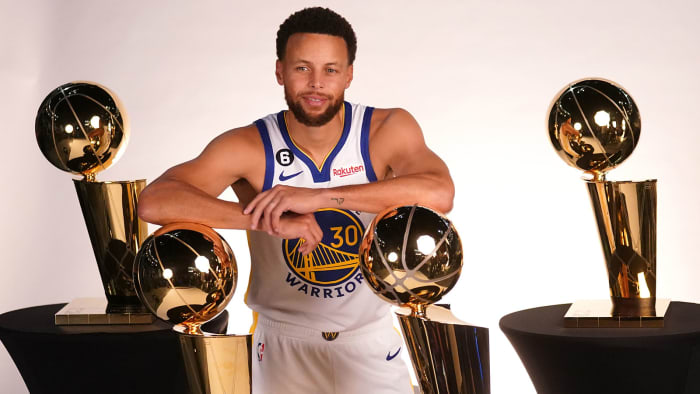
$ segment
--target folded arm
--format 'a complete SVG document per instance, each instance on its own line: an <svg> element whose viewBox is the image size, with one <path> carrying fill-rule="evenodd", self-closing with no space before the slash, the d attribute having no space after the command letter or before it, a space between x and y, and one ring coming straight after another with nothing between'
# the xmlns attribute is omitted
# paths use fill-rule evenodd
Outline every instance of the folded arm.
<svg viewBox="0 0 700 394"><path fill-rule="evenodd" d="M244 199L239 203L222 200L217 197L227 188L239 182L243 182L254 191L263 188L261 183L264 178L265 158L262 143L254 125L227 132L213 140L197 158L173 167L151 183L139 196L138 211L140 217L145 221L161 225L177 222L194 222L216 228L253 229L251 216L243 213L243 204L248 203ZM312 214L295 214L289 213L279 219L278 230L274 235L284 238L302 238L306 240L300 249L301 254L308 254L324 236ZM260 227L260 230L272 233L268 228Z"/></svg>
<svg viewBox="0 0 700 394"><path fill-rule="evenodd" d="M146 221L162 225L174 222L194 222L217 228L232 228L243 229L250 228L250 217L243 214L243 209L239 203L222 200L217 198L226 188L242 178L248 169L241 164L255 159L246 148L255 142L246 128L227 132L214 139L197 158L171 168L155 180L140 194L138 208L140 217ZM244 159L233 162L231 158Z"/></svg>
<svg viewBox="0 0 700 394"><path fill-rule="evenodd" d="M253 227L262 226L275 230L279 225L279 219L286 212L309 213L319 209L333 207L375 213L393 205L407 205L418 204L428 206L443 212L451 211L454 195L454 186L445 163L425 145L421 129L409 113L400 109L375 110L370 133L370 156L379 181L367 184L346 186L324 189L312 189L283 186L278 186L257 195L245 209L245 213L251 213Z"/></svg>

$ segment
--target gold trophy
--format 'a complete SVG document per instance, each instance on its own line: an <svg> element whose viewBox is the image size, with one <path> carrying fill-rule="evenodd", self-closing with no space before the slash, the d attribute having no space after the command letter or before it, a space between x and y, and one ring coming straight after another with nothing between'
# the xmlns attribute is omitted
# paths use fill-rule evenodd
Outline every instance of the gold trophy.
<svg viewBox="0 0 700 394"><path fill-rule="evenodd" d="M444 216L428 208L417 206L404 206L389 209L377 215L367 230L360 247L361 268L368 284L378 296L389 302L402 308L396 314L399 320L419 385L422 393L454 393L483 394L490 393L490 374L488 329L469 325L455 318L448 306L432 305L455 286L461 272L463 257L460 239L452 223Z"/></svg>
<svg viewBox="0 0 700 394"><path fill-rule="evenodd" d="M251 353L252 335L227 335L206 333L201 330L202 324L214 318L225 309L235 291L237 279L237 267L234 255L230 247L222 237L209 227L191 223L178 223L164 226L146 239L136 257L134 276L138 294L144 304L156 317L176 325L172 327L178 334L190 389L192 394L247 394L251 392Z"/></svg>
<svg viewBox="0 0 700 394"><path fill-rule="evenodd" d="M106 307L103 299L76 299L56 314L55 324L112 324L151 323L153 318L143 307L136 294L132 278L133 260L140 244L147 234L147 224L138 219L136 210L138 195L145 186L145 180L112 182L99 182L95 180L96 173L114 164L123 152L129 137L129 129L126 115L118 98L105 87L89 82L73 82L58 87L51 92L40 105L36 118L35 129L38 145L49 162L61 170L84 177L79 180L73 179L99 269L107 300Z"/></svg>
<svg viewBox="0 0 700 394"><path fill-rule="evenodd" d="M639 111L630 95L615 83L599 79L586 79L571 83L559 93L550 108L548 127L550 139L559 156L570 165L583 171L595 214L607 267L611 300L575 302L564 317L567 327L663 327L663 317L671 300L656 300L656 180L636 181L606 181L606 172L622 163L633 151L639 140L641 125Z"/></svg>

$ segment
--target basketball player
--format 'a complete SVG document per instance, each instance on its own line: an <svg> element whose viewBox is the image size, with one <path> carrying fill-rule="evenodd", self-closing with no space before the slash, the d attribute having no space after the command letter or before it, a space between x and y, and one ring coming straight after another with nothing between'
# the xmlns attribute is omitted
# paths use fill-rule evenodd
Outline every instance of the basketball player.
<svg viewBox="0 0 700 394"><path fill-rule="evenodd" d="M246 302L254 312L253 389L255 393L411 393L407 368L398 356L403 342L391 324L390 307L371 292L358 268L358 249L364 229L377 212L390 206L420 203L444 212L451 210L455 188L444 162L425 146L421 130L410 114L401 109L382 109L344 102L344 91L351 85L357 38L347 20L329 9L310 8L294 13L278 28L275 76L283 88L289 109L261 118L253 124L225 132L213 140L197 158L169 169L142 192L139 201L139 215L151 223L195 222L218 228L247 229L251 251L251 274ZM216 198L230 185L241 202L228 202Z"/></svg>

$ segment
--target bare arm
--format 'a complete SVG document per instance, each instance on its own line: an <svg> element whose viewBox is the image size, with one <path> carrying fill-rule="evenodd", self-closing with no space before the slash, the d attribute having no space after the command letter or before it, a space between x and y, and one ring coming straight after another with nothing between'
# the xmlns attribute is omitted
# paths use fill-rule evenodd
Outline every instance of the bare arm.
<svg viewBox="0 0 700 394"><path fill-rule="evenodd" d="M442 160L426 146L419 126L409 113L400 109L376 110L370 137L370 155L380 181L367 184L347 186L325 189L312 189L277 186L270 190L260 194L246 207L245 213L252 213L253 226L257 225L261 219L264 227L276 229L278 224L278 218L285 212L309 213L321 208L338 207L367 212L378 212L390 206L397 205L422 204L446 213L451 209L454 196L454 186L446 166Z"/></svg>
<svg viewBox="0 0 700 394"><path fill-rule="evenodd" d="M145 221L162 225L175 222L194 222L217 228L252 229L251 216L243 213L242 204L218 199L219 195L228 187L237 182L247 182L249 187L256 191L261 191L265 168L264 148L254 125L227 132L213 140L197 158L174 167L168 170L153 182L140 194L138 208L140 217ZM307 241L300 247L300 252L305 255L312 251L321 239L323 234L312 214L288 214L278 220L278 230L273 235L283 238L302 238ZM260 230L274 233L269 228L261 227Z"/></svg>
<svg viewBox="0 0 700 394"><path fill-rule="evenodd" d="M426 146L421 129L409 113L400 109L388 110L371 139L370 152L373 164L377 167L377 175L381 181L363 185L346 186L324 190L320 197L322 201L326 199L326 207L341 207L349 209L376 213L390 206L419 204L428 206L443 212L451 211L454 194L454 186L447 167L443 161Z"/></svg>
<svg viewBox="0 0 700 394"><path fill-rule="evenodd" d="M171 168L153 182L139 195L139 215L143 220L160 225L175 222L195 222L218 228L230 228L245 229L250 228L250 217L243 214L243 209L239 203L221 200L217 198L226 188L242 178L252 175L249 163L256 163L256 148L262 151L262 144L254 139L253 129L249 127L227 132L214 139L197 158Z"/></svg>

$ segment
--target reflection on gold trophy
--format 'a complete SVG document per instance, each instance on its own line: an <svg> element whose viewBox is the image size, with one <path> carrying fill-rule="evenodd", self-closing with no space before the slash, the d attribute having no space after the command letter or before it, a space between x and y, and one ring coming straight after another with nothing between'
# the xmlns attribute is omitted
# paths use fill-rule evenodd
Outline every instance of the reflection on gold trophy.
<svg viewBox="0 0 700 394"><path fill-rule="evenodd" d="M237 279L237 267L234 255L230 247L222 237L210 228L199 224L179 223L164 226L146 239L136 258L134 277L138 294L144 304L156 317L173 324L179 338L191 393L196 394L247 394L251 392L251 351L252 335L226 335L206 333L201 330L201 325L214 318L225 309L235 291Z"/></svg>
<svg viewBox="0 0 700 394"><path fill-rule="evenodd" d="M605 181L606 172L620 164L631 155L639 140L641 124L639 112L634 102L627 92L612 82L598 79L588 79L571 83L558 94L551 107L548 122L549 136L556 151L568 164L584 171L587 185L598 225L608 273L612 304L576 303L567 314L567 323L574 326L589 325L593 322L610 326L657 326L663 322L658 317L663 317L668 301L656 303L656 180L636 182L628 181Z"/></svg>
<svg viewBox="0 0 700 394"><path fill-rule="evenodd" d="M432 305L455 286L461 272L463 257L460 239L452 223L444 216L428 208L417 206L404 206L389 209L378 215L367 230L360 248L361 268L367 282L376 294L388 302L404 308L397 313L420 388L423 393L470 393L481 394L490 393L489 340L487 328L471 326L455 318L447 306Z"/></svg>
<svg viewBox="0 0 700 394"><path fill-rule="evenodd" d="M74 182L99 269L107 300L106 312L102 300L77 299L56 314L56 324L87 324L150 323L153 319L145 310L136 295L132 278L133 260L140 244L147 234L147 224L137 219L136 208L138 195L145 186L145 180L114 182L97 182L94 175L115 163L123 152L129 137L128 120L119 99L105 87L89 82L74 82L60 86L52 91L41 104L36 117L35 130L38 144L45 157L57 168L76 175L82 175L83 179Z"/></svg>

